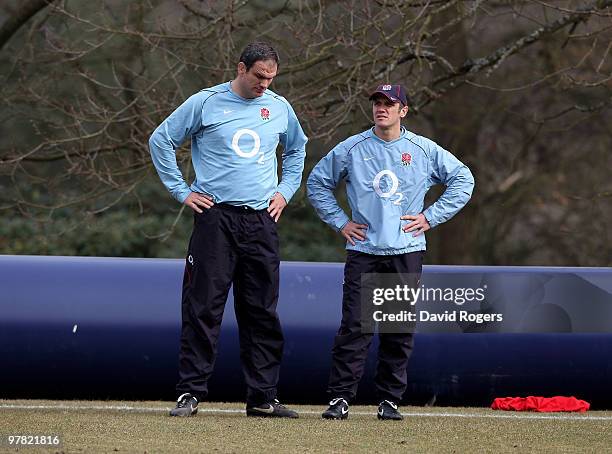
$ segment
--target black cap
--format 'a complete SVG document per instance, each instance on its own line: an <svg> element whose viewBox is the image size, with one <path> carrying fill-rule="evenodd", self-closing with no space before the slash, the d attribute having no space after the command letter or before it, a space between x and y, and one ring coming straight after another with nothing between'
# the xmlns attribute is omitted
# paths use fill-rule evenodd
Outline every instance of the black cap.
<svg viewBox="0 0 612 454"><path fill-rule="evenodd" d="M393 102L400 102L403 106L407 106L407 99L406 94L404 88L400 85L383 84L378 86L374 92L370 95L369 99L372 100L375 95L380 94L386 97Z"/></svg>

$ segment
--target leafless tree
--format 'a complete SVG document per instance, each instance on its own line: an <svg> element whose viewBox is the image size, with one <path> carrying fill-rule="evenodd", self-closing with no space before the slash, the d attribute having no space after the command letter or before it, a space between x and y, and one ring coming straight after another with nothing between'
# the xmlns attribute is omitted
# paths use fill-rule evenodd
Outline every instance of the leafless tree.
<svg viewBox="0 0 612 454"><path fill-rule="evenodd" d="M321 0L143 0L131 2L104 0L99 2L33 0L6 6L0 32L2 138L0 144L0 209L6 213L49 219L68 206L86 213L101 213L132 197L144 206L136 188L154 177L147 147L148 137L157 124L192 92L232 78L238 53L247 42L258 39L270 41L280 49L282 61L273 89L290 99L311 139L309 167L336 141L369 126L371 114L366 94L381 81L401 81L409 90L412 113L405 126L436 140L469 164L477 176L477 189L466 213L444 226L432 237L431 250L436 263L495 263L612 264L612 252L609 239L612 158L610 137L612 1L430 0L391 1ZM177 154L185 172L190 176L188 143Z"/></svg>

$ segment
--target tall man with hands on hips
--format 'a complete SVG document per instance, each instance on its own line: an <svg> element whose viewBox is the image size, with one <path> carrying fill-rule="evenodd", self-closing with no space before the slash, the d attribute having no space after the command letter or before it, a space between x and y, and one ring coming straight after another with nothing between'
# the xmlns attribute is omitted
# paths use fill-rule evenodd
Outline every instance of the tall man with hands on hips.
<svg viewBox="0 0 612 454"><path fill-rule="evenodd" d="M236 79L203 90L191 96L158 126L149 141L153 162L162 181L174 198L194 210L194 226L188 249L183 280L182 301L182 322L176 407L170 411L170 416L191 416L197 414L197 404L208 395L208 381L213 371L219 334L225 303L232 283L235 309L239 332L241 362L247 389L246 416L297 418L297 413L278 403L276 392L283 347L283 336L276 309L279 290L279 247L276 223L300 184L304 165L306 137L288 100L267 89L278 71L278 53L266 43L250 43L240 55ZM176 162L176 150L187 138L191 138L191 150L195 179L190 186L186 183ZM283 144L282 179L278 182L276 149L279 141Z"/></svg>
<svg viewBox="0 0 612 454"><path fill-rule="evenodd" d="M403 86L386 84L378 87L371 95L374 127L347 139L336 146L315 166L307 181L307 195L322 220L341 233L346 240L347 255L344 276L341 325L335 337L332 353L332 366L328 385L329 407L321 416L326 419L344 419L348 418L349 404L355 397L373 334L364 332L361 322L361 276L365 273L399 273L412 277L411 285L418 285L426 246L424 232L454 216L470 199L474 185L474 179L469 169L453 155L429 139L417 135L401 127L401 120L409 112L407 99ZM379 400L378 419L399 420L403 419L398 407L407 386L407 363L413 347L413 333L379 333L380 342L375 382ZM338 205L333 193L341 179L346 179L346 188L352 219ZM424 210L424 197L430 186L440 183L446 185L446 190L436 202Z"/></svg>

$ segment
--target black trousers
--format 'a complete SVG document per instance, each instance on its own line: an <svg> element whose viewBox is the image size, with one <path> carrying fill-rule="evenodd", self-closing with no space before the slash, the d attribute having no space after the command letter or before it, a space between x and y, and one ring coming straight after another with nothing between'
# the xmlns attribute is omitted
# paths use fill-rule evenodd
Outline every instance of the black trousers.
<svg viewBox="0 0 612 454"><path fill-rule="evenodd" d="M230 287L233 282L234 306L239 330L240 352L242 367L247 388L247 406L259 405L275 398L283 347L283 335L276 310L278 298L279 278L279 247L276 223L265 210L258 211L222 204L218 204L200 214L196 214L184 272L182 300L182 328L179 359L179 379L176 389L178 395L189 391L201 401L208 395L208 381L213 371L217 350L217 345L224 308Z"/></svg>
<svg viewBox="0 0 612 454"><path fill-rule="evenodd" d="M350 402L355 398L359 382L362 377L373 334L362 332L361 321L361 274L366 273L398 273L409 274L414 281L409 284L417 286L421 275L424 251L415 252L398 255L383 256L366 254L355 251L348 251L344 272L342 315L341 325L335 337L332 353L332 365L327 392L331 398L342 397ZM390 400L397 403L401 401L407 385L407 363L413 348L413 333L380 333L377 368L375 379L376 392L379 400Z"/></svg>

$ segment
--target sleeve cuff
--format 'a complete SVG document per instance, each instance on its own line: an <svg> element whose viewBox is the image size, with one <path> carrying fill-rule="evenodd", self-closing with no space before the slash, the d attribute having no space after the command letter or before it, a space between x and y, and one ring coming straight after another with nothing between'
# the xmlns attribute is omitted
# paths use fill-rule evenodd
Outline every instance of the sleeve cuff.
<svg viewBox="0 0 612 454"><path fill-rule="evenodd" d="M334 223L334 226L338 232L342 230L350 220L347 216L344 216L344 217Z"/></svg>
<svg viewBox="0 0 612 454"><path fill-rule="evenodd" d="M191 190L187 185L185 188L178 191L175 195L176 200L180 202L182 205L186 199L192 191Z"/></svg>
<svg viewBox="0 0 612 454"><path fill-rule="evenodd" d="M436 223L433 216L430 210L429 209L422 212L422 213L429 224L431 228L433 228L438 225L437 221Z"/></svg>
<svg viewBox="0 0 612 454"><path fill-rule="evenodd" d="M287 203L288 204L294 194L294 192L290 192L287 188L280 185L276 188L276 192L280 193L284 198Z"/></svg>

